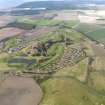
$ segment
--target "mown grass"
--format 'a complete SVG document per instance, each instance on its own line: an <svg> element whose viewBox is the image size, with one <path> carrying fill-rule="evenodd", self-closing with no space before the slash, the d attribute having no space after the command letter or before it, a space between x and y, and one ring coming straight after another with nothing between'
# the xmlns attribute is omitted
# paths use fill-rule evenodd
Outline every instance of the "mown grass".
<svg viewBox="0 0 105 105"><path fill-rule="evenodd" d="M63 56L64 48L64 42L61 41L61 35L67 36L65 37L68 38L73 41L74 45L75 43L79 43L81 39L82 36L83 35L77 32L72 30L72 29L65 28L63 29L58 29L55 31L47 34L39 38L34 40L32 38L32 42L30 39L30 41L26 48L21 49L21 50L14 53L13 52L13 57L10 57L11 54L7 54L10 56L6 59L9 60L4 62L7 63L8 63L8 61L12 59L17 56L20 57L23 55L27 55L27 59L29 58L32 59L32 58L37 59L43 59L39 56L40 57L36 56L30 56L26 54L28 53L25 53L29 50L31 49L29 47L33 44L35 44L38 40L38 42L42 41L41 42L45 43L50 40L51 40L55 43L48 49L48 56L45 58L44 56L43 62L39 64L38 63L38 67L44 68L50 65L51 65L57 61L57 59L61 58L62 54ZM7 41L6 40L5 46L5 48L6 52L9 48L13 48L19 46L19 43L17 41L17 37L14 37L12 38ZM17 69L25 69L29 67L25 64L18 63L16 66L16 64L12 66L10 65L8 66L12 68L13 67L14 69L15 65ZM34 65L32 65L33 70L34 69L37 68L36 64ZM0 60L2 60L1 58Z"/></svg>
<svg viewBox="0 0 105 105"><path fill-rule="evenodd" d="M58 24L62 22L61 21L49 19L40 19L34 20L27 18L17 18L17 22L21 23L25 23L39 26L53 26Z"/></svg>
<svg viewBox="0 0 105 105"><path fill-rule="evenodd" d="M63 46L59 44L57 44L53 45L48 51L48 55L50 56L50 59L41 64L40 65L41 68L45 68L53 63L54 63L59 59L61 59L59 58L63 55L64 51L64 46Z"/></svg>
<svg viewBox="0 0 105 105"><path fill-rule="evenodd" d="M71 28L80 23L79 22L78 20L72 20L70 21L65 22L67 27Z"/></svg>

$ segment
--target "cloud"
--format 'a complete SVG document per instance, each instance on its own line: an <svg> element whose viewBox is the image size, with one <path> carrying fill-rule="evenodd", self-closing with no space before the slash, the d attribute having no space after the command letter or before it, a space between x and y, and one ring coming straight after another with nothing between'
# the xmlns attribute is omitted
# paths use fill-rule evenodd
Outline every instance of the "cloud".
<svg viewBox="0 0 105 105"><path fill-rule="evenodd" d="M23 2L36 1L40 1L38 0L0 0L0 9L3 8L7 8L11 7L16 6L23 3Z"/></svg>
<svg viewBox="0 0 105 105"><path fill-rule="evenodd" d="M9 7L18 5L24 2L24 0L0 0L0 8L8 8Z"/></svg>
<svg viewBox="0 0 105 105"><path fill-rule="evenodd" d="M0 9L3 8L8 8L14 6L16 6L24 2L35 1L39 1L39 0L0 0ZM41 0L40 1L44 1L45 0Z"/></svg>
<svg viewBox="0 0 105 105"><path fill-rule="evenodd" d="M23 3L23 2L36 1L51 1L49 0L0 0L0 10L2 8L6 8L14 6L16 6ZM105 0L89 0L92 1L105 1ZM73 0L63 0L65 1L71 1ZM62 0L57 0L58 1L64 1ZM53 1L57 1L55 0L53 0ZM84 1L86 0L82 0ZM77 0L77 1L78 1L79 0Z"/></svg>

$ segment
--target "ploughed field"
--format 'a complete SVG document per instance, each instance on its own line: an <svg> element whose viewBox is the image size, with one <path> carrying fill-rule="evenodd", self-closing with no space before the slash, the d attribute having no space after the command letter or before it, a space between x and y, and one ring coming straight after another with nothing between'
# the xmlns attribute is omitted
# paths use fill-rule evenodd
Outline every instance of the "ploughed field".
<svg viewBox="0 0 105 105"><path fill-rule="evenodd" d="M41 89L35 81L31 78L19 77L14 76L6 78L3 82L0 82L0 104L3 105L38 105L38 104L40 101L42 97L42 91Z"/></svg>
<svg viewBox="0 0 105 105"><path fill-rule="evenodd" d="M16 17L14 16L0 16L0 27L4 27L5 26L9 23L15 20Z"/></svg>
<svg viewBox="0 0 105 105"><path fill-rule="evenodd" d="M20 35L24 32L26 31L18 28L14 28L10 27L12 28L6 28L0 29L0 41L5 39L8 38L18 35Z"/></svg>

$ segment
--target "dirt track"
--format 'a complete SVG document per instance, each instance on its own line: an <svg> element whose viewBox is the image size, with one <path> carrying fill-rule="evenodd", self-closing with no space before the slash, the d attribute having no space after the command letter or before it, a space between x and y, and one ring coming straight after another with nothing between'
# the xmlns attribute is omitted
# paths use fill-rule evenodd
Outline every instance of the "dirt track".
<svg viewBox="0 0 105 105"><path fill-rule="evenodd" d="M38 105L38 104L40 101L42 97L42 92L40 88L36 82L32 79L31 78L17 77L10 77L6 79L0 86L0 105Z"/></svg>
<svg viewBox="0 0 105 105"><path fill-rule="evenodd" d="M95 42L91 42L91 47L92 47L94 52L96 56L105 56L105 48L102 46L98 44L98 46Z"/></svg>

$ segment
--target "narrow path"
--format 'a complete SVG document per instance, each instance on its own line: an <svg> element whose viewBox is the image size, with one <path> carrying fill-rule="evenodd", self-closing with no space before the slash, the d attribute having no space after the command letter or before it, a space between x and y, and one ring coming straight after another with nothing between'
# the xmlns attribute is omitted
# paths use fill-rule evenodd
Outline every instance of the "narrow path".
<svg viewBox="0 0 105 105"><path fill-rule="evenodd" d="M89 78L91 73L93 69L92 70L92 66L94 59L91 57L89 57L88 60L87 73L85 81L88 85L89 81Z"/></svg>

